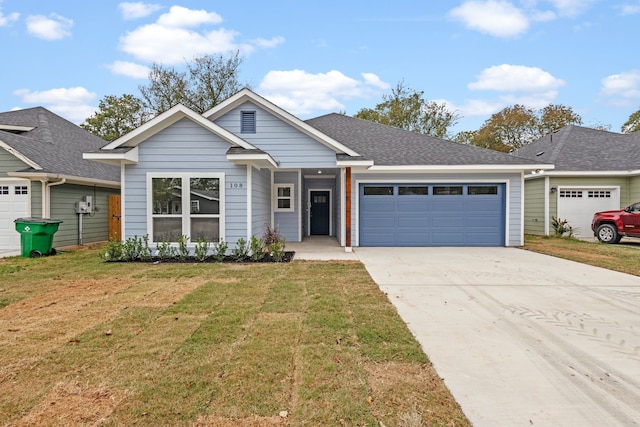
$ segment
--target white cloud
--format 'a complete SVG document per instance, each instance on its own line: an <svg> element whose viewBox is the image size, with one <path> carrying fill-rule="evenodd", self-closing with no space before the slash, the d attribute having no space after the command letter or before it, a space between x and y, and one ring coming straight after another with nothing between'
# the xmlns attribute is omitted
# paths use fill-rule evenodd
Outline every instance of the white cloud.
<svg viewBox="0 0 640 427"><path fill-rule="evenodd" d="M278 36L279 37L274 37L271 39L266 39L260 38L252 40L251 42L258 47L271 48L283 43L285 41L284 37Z"/></svg>
<svg viewBox="0 0 640 427"><path fill-rule="evenodd" d="M640 70L633 70L608 76L602 80L602 84L600 93L605 97L609 98L608 103L611 105L621 107L631 107L636 105L640 99Z"/></svg>
<svg viewBox="0 0 640 427"><path fill-rule="evenodd" d="M26 89L20 89L13 92L13 95L20 97L21 101L26 104L31 104L44 107L63 117L77 124L81 123L96 111L96 107L89 105L89 103L94 101L98 96L94 93L89 91L82 87L73 87L71 88L57 88L44 91L33 91Z"/></svg>
<svg viewBox="0 0 640 427"><path fill-rule="evenodd" d="M1 6L0 9L0 27L9 25L11 23L19 19L20 14L18 13L11 13L7 15L5 15L2 11ZM2 0L0 0L0 7L2 3Z"/></svg>
<svg viewBox="0 0 640 427"><path fill-rule="evenodd" d="M71 35L71 27L74 25L72 20L56 14L50 14L49 17L42 15L31 15L26 18L27 29L29 33L39 38L47 40L57 40Z"/></svg>
<svg viewBox="0 0 640 427"><path fill-rule="evenodd" d="M241 46L235 43L236 32L223 29L216 30L203 33L199 33L180 28L169 28L156 24L151 24L140 27L120 39L122 50L139 60L149 62L160 62L166 64L177 64L196 56L201 56L207 54L222 54L240 50L245 52L252 50L247 46Z"/></svg>
<svg viewBox="0 0 640 427"><path fill-rule="evenodd" d="M505 92L533 92L542 93L559 88L565 84L563 80L555 78L549 73L539 68L516 65L503 64L496 66L490 67L482 71L478 77L477 81L470 83L467 87L472 90L491 90Z"/></svg>
<svg viewBox="0 0 640 427"><path fill-rule="evenodd" d="M134 63L125 61L116 61L106 67L111 70L112 73L126 76L139 79L143 79L148 77L150 71L149 67Z"/></svg>
<svg viewBox="0 0 640 427"><path fill-rule="evenodd" d="M529 27L529 21L522 11L515 7L510 2L495 0L472 0L464 2L461 6L450 10L450 16L459 21L463 22L468 28L497 37L514 37L526 32Z"/></svg>
<svg viewBox="0 0 640 427"><path fill-rule="evenodd" d="M208 12L204 10L194 10L179 6L172 6L169 12L161 15L157 22L160 26L180 28L189 27L196 27L205 24L218 24L222 22L222 18L216 12Z"/></svg>
<svg viewBox="0 0 640 427"><path fill-rule="evenodd" d="M369 98L380 94L381 90L390 87L387 83L381 81L375 74L363 73L363 81L346 76L339 71L333 70L326 73L311 74L303 70L291 70L289 71L270 71L263 79L259 86L260 92L268 99L291 113L299 115L306 115L319 110L335 112L346 109L341 100L360 98Z"/></svg>
<svg viewBox="0 0 640 427"><path fill-rule="evenodd" d="M145 17L163 8L164 7L160 5L140 2L124 2L117 5L123 15L123 19L127 20L131 20L140 18Z"/></svg>
<svg viewBox="0 0 640 427"><path fill-rule="evenodd" d="M362 77L363 75L364 80L367 85L375 87L385 91L389 89L390 89L390 85L387 83L381 80L376 74L370 73L361 73Z"/></svg>
<svg viewBox="0 0 640 427"><path fill-rule="evenodd" d="M549 2L553 4L558 11L559 14L563 16L575 16L583 12L591 6L591 5L598 0L549 0Z"/></svg>
<svg viewBox="0 0 640 427"><path fill-rule="evenodd" d="M161 15L155 23L141 26L126 34L120 38L120 49L133 56L136 60L144 62L159 62L165 64L177 64L196 57L211 54L224 54L237 51L247 54L259 47L266 48L276 46L285 40L281 37L275 37L271 39L258 39L248 43L240 43L236 41L238 33L224 28L197 30L196 27L208 27L222 22L222 18L216 13L203 10L193 10L178 6L174 6L166 13Z"/></svg>
<svg viewBox="0 0 640 427"><path fill-rule="evenodd" d="M627 4L620 6L621 15L631 15L640 14L640 4Z"/></svg>

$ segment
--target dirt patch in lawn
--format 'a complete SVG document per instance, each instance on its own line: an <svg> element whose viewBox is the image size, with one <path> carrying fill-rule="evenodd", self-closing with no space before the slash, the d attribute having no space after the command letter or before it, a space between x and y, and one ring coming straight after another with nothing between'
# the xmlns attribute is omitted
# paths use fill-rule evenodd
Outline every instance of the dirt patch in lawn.
<svg viewBox="0 0 640 427"><path fill-rule="evenodd" d="M202 284L202 279L182 278L161 283L141 280L132 284L131 280L107 279L71 281L50 291L20 301L0 309L0 346L3 350L0 354L0 382L15 375L17 371L28 368L38 361L41 356L63 345L74 345L78 336L97 325L108 322L124 310L134 307L154 308L168 307ZM105 334L110 332L105 326Z"/></svg>
<svg viewBox="0 0 640 427"><path fill-rule="evenodd" d="M456 426L466 426L470 425L459 407L452 405L450 400L442 398L447 395L447 390L442 380L431 365L427 363L420 365L408 363L387 362L383 363L367 364L368 380L372 394L369 398L373 413L387 425L414 426L429 425Z"/></svg>
<svg viewBox="0 0 640 427"><path fill-rule="evenodd" d="M239 426L252 427L266 427L287 425L286 417L256 417L244 418L218 418L214 417L198 419L195 424L196 427L235 427Z"/></svg>
<svg viewBox="0 0 640 427"><path fill-rule="evenodd" d="M61 382L56 385L51 392L42 399L29 413L14 425L19 426L35 426L86 425L99 425L107 418L125 397L125 393L118 390L114 391L104 387L83 387L74 382L70 383Z"/></svg>

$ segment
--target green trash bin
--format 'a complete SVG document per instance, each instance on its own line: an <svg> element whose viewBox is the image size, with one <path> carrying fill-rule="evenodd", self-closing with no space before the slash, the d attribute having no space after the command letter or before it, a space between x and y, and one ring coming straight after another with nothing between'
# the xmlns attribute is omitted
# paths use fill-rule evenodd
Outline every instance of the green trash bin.
<svg viewBox="0 0 640 427"><path fill-rule="evenodd" d="M21 237L21 256L35 258L39 257L56 254L56 250L52 247L54 234L59 229L59 224L63 222L62 220L57 220L38 218L19 218L14 220L16 231L20 233Z"/></svg>

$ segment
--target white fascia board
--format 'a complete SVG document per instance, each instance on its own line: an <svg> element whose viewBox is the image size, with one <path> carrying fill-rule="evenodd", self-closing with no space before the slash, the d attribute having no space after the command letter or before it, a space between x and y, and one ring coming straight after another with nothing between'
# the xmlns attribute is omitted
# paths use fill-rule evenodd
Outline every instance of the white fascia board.
<svg viewBox="0 0 640 427"><path fill-rule="evenodd" d="M22 161L28 165L32 168L38 170L44 169L38 164L27 157L9 145L2 141L0 141L0 147L15 157Z"/></svg>
<svg viewBox="0 0 640 427"><path fill-rule="evenodd" d="M138 164L138 148L137 146L126 152L111 152L107 151L95 152L91 152L83 153L83 159L97 161L103 163L119 165L122 164Z"/></svg>
<svg viewBox="0 0 640 427"><path fill-rule="evenodd" d="M248 89L244 89L214 107L203 114L209 120L213 121L247 101L253 102L262 108L272 113L293 127L336 152L343 153L353 156L361 156L356 152L314 128L290 113Z"/></svg>
<svg viewBox="0 0 640 427"><path fill-rule="evenodd" d="M96 186L118 189L122 186L120 182L80 177L61 174L55 174L43 172L8 172L7 175L13 177L20 178L24 178L32 180L46 180L52 182L63 180L69 184Z"/></svg>
<svg viewBox="0 0 640 427"><path fill-rule="evenodd" d="M476 172L480 171L489 172L510 172L537 171L535 170L545 171L553 168L553 165L546 164L538 165L498 165L401 165L397 166L389 165L375 165L370 167L368 171L393 172L424 171L425 172Z"/></svg>
<svg viewBox="0 0 640 427"><path fill-rule="evenodd" d="M260 168L265 167L269 167L278 168L278 163L268 154L257 154L254 153L250 154L227 154L227 160L232 161L230 162L245 164L249 163L250 164L255 163L256 165L260 165Z"/></svg>
<svg viewBox="0 0 640 427"><path fill-rule="evenodd" d="M182 119L187 118L200 125L211 132L228 141L230 144L248 149L255 149L255 147L234 134L219 126L184 105L179 104L145 123L127 134L104 146L101 150L108 150L120 147L135 147L150 137Z"/></svg>
<svg viewBox="0 0 640 427"><path fill-rule="evenodd" d="M31 131L32 130L36 128L32 126L28 126L12 125L0 124L0 130L10 131L27 132Z"/></svg>
<svg viewBox="0 0 640 427"><path fill-rule="evenodd" d="M554 171L545 173L547 176L556 177L598 177L621 176L635 176L640 175L640 170L629 170L625 171ZM525 179L531 179L535 178L540 177L540 175L530 174L525 176Z"/></svg>
<svg viewBox="0 0 640 427"><path fill-rule="evenodd" d="M336 166L339 167L370 167L374 165L374 161L372 160L342 160L336 162Z"/></svg>

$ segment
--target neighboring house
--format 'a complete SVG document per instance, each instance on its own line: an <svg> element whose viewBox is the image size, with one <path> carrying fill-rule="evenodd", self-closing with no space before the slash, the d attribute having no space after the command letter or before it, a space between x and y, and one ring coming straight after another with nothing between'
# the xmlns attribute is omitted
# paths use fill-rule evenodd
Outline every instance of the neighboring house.
<svg viewBox="0 0 640 427"><path fill-rule="evenodd" d="M25 217L49 218L64 220L54 237L54 246L61 247L77 244L80 236L84 243L108 240L107 195L119 194L120 180L119 168L82 159L83 151L96 149L105 144L105 141L41 107L32 108L0 113L0 251L20 250L20 235L15 229L14 219ZM82 229L78 228L80 220L75 207L76 202L82 201L85 196L90 196L94 208L93 213L84 215L82 219Z"/></svg>
<svg viewBox="0 0 640 427"><path fill-rule="evenodd" d="M85 153L85 158L120 165L122 169L123 238L149 235L151 243L176 240L177 236L186 235L194 242L199 238L210 240L224 239L232 248L238 238L262 237L266 225L275 227L288 242L298 242L311 235L334 236L348 251L353 246L507 246L523 244L523 175L534 170L552 168L549 164L448 141L338 114L332 114L303 121L249 90L245 89L201 115L181 105L176 106L99 150ZM218 204L204 205L205 195L218 199ZM198 211L194 212L195 203L199 201Z"/></svg>
<svg viewBox="0 0 640 427"><path fill-rule="evenodd" d="M554 217L561 220L567 220L577 237L586 237L593 236L590 226L593 214L598 211L623 208L640 199L640 133L621 134L572 125L568 125L517 150L514 154L544 163L554 163L554 170L540 174L530 174L525 177L525 233L541 235L548 235L554 233L551 223Z"/></svg>

